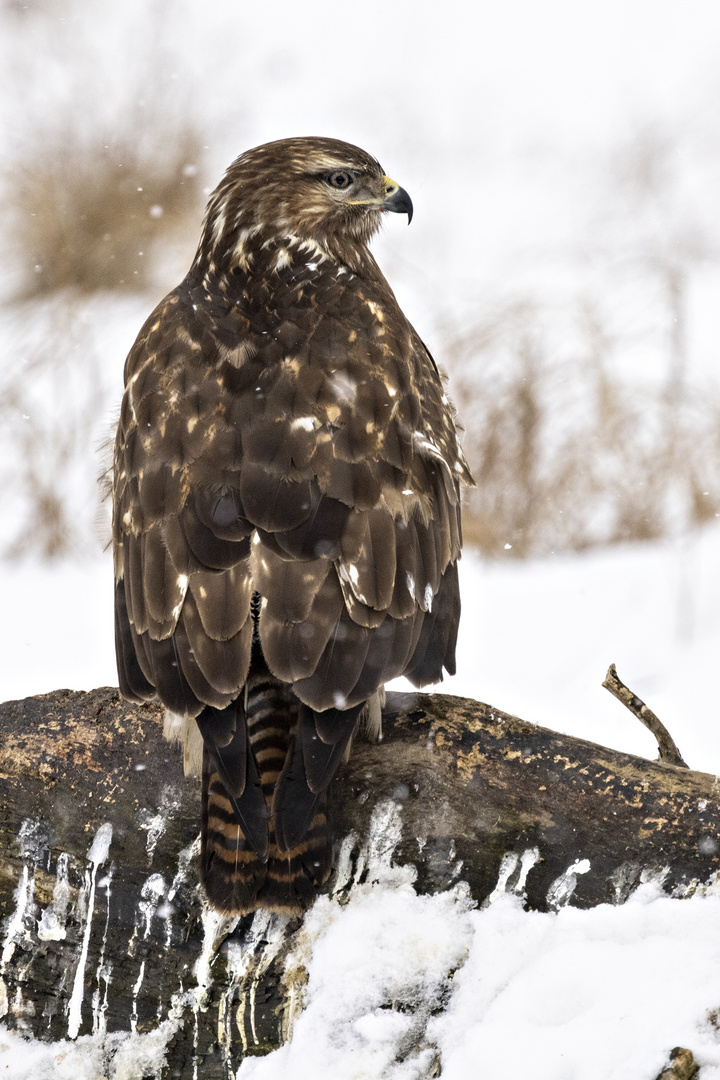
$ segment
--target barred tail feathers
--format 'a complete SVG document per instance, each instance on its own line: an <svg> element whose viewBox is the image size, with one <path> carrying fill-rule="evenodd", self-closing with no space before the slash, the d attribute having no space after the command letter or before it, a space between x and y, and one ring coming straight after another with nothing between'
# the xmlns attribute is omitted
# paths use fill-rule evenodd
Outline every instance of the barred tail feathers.
<svg viewBox="0 0 720 1080"><path fill-rule="evenodd" d="M207 706L196 719L203 738L201 872L208 898L215 907L228 913L239 913L253 910L255 899L265 877L268 854L268 809L256 760L251 748L244 700L238 699L223 711Z"/></svg>
<svg viewBox="0 0 720 1080"><path fill-rule="evenodd" d="M253 667L248 683L248 709L251 745L261 770L263 787L270 815L269 828L269 854L266 877L257 897L257 906L289 914L296 914L307 909L314 899L317 889L328 877L331 869L331 849L332 841L327 813L326 791L321 793L302 831L289 846L278 833L275 811L281 780L295 755L302 706L288 685L275 678L268 670L258 645L259 660Z"/></svg>
<svg viewBox="0 0 720 1080"><path fill-rule="evenodd" d="M202 786L201 875L207 898L215 908L229 914L243 914L255 910L257 897L267 873L267 861L260 858L249 842L242 827L238 822L236 812L207 746L204 751Z"/></svg>
<svg viewBox="0 0 720 1080"><path fill-rule="evenodd" d="M209 902L224 912L242 914L263 908L292 915L302 912L312 903L318 886L326 880L331 868L331 838L327 814L326 788L311 795L303 775L298 776L298 791L303 787L308 795L303 804L309 811L289 845L277 836L274 811L281 778L286 775L300 748L301 710L305 710L287 685L274 677L268 670L259 646L256 642L246 688L238 703L236 731L226 747L213 746L207 732L210 726L203 714L197 719L205 737L203 756L202 845L201 873ZM254 769L265 805L267 842L265 852L257 836L258 814L253 811L249 821L246 803ZM247 739L247 777L244 785L237 782L231 763L242 766L241 740ZM225 758L229 765L224 771L220 757Z"/></svg>

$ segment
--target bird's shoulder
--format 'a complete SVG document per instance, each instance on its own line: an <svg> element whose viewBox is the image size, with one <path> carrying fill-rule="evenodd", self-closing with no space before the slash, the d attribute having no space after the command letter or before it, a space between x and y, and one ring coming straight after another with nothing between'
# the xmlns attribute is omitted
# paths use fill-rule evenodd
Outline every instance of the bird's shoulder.
<svg viewBox="0 0 720 1080"><path fill-rule="evenodd" d="M153 412L186 410L189 401L205 394L222 399L226 407L240 411L237 421L261 415L278 420L283 413L296 413L304 401L321 422L339 423L356 411L370 409L373 423L381 423L385 412L408 394L418 400L432 364L415 344L414 333L382 275L362 276L328 258L285 259L286 252L272 247L250 266L218 279L189 277L156 307L141 330L125 364L125 398L122 421L132 422L145 400Z"/></svg>
<svg viewBox="0 0 720 1080"><path fill-rule="evenodd" d="M363 274L313 251L293 253L272 243L231 275L189 277L159 304L143 326L126 364L126 386L118 438L140 449L144 459L184 469L193 482L201 482L205 468L216 474L219 460L232 469L244 458L294 477L318 475L328 483L342 461L350 464L377 461L406 474L416 454L440 458L457 479L466 479L467 468L459 448L452 411L434 361L400 308L373 259Z"/></svg>

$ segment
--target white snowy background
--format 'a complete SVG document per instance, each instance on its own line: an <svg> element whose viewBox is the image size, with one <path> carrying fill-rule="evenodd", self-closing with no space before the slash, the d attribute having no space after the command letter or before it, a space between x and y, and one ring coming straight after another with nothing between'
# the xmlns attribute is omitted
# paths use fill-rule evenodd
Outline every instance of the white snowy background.
<svg viewBox="0 0 720 1080"><path fill-rule="evenodd" d="M69 124L89 141L135 107L134 139L171 143L181 113L203 131L197 159L188 163L210 188L233 156L253 144L289 135L324 134L355 142L373 152L414 198L413 227L389 220L375 249L402 305L436 356L459 378L442 344L508 297L529 297L545 311L562 310L581 289L593 289L626 333L614 359L617 372L660 385L667 377L668 355L659 344L665 311L646 279L624 272L629 236L653 267L675 259L684 280L684 379L709 395L717 390L720 274L720 7L712 1L542 0L328 3L227 0L74 4L68 0L6 1L0 10L4 144L12 160L38 131ZM283 1076L409 1080L429 1075L434 1050L405 1062L398 1060L414 1014L379 1009L378 1002L394 995L426 1015L428 1046L440 1052L443 1077L503 1076L509 1080L654 1080L676 1044L692 1049L704 1080L720 1079L720 1033L710 1014L720 1007L720 896L666 899L651 882L621 907L524 913L520 898L503 895L478 912L461 892L419 898L408 875L386 866L372 888L356 887L347 906L325 897L308 916L308 1003L289 1044L266 1059L246 1061L237 1076L265 1080ZM717 697L720 644L720 522L697 532L678 527L659 540L521 560L466 553L462 563L463 614L456 675L440 689L482 700L547 727L652 758L656 752L650 736L600 685L610 662L666 723L691 767L720 774ZM54 415L88 391L88 368L73 359L92 353L92 433L85 463L74 454L63 479L89 536L78 555L47 560L31 554L0 561L0 700L53 690L115 684L109 563L104 518L87 509L87 478L100 470L91 452L110 432L125 356L144 317L184 271L197 239L197 226L167 246L143 291L29 298L0 310L1 390L26 366L33 380L32 350L57 340L57 325L69 327L54 374L45 367L32 386L32 409L20 419ZM109 1063L98 1040L30 1047L0 1027L0 1072L9 1078L140 1078L159 1066L163 1046L131 1041ZM622 200L621 165L647 143L662 148L674 181L651 207ZM0 536L12 538L23 513L22 492L4 495ZM1 266L0 286L10 299L25 269L15 254ZM0 470L14 467L19 450L4 412Z"/></svg>

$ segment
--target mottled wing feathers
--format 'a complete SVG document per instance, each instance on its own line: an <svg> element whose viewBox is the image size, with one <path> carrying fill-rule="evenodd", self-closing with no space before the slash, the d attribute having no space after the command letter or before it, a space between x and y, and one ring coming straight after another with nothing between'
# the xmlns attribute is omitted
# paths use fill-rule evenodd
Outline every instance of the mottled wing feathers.
<svg viewBox="0 0 720 1080"><path fill-rule="evenodd" d="M322 879L329 865L324 793L352 735L361 707L388 680L405 672L417 685L442 678L442 669L453 671L459 604L456 563L460 553L459 482L470 478L457 443L453 418L433 361L405 319L369 254L363 275L321 254L311 258L285 241L270 240L258 245L224 277L193 273L151 315L127 360L125 390L115 449L114 524L117 653L121 691L133 701L157 696L172 711L198 719L205 742L203 864L208 895L223 910L245 910L269 887L288 901ZM279 697L274 706L290 711L267 750L277 767L272 778L257 754L262 731L237 704L250 674L254 633ZM274 858L295 860L295 871L278 870ZM232 731L222 736L222 716L233 718Z"/></svg>
<svg viewBox="0 0 720 1080"><path fill-rule="evenodd" d="M230 705L243 687L249 666L252 629L250 614L252 583L249 565L251 524L242 517L234 488L213 476L210 459L219 453L221 461L241 449L231 430L217 420L219 385L208 380L202 351L184 327L176 295L171 295L149 319L125 367L127 384L116 443L114 529L116 579L119 583L116 621L121 690L134 698L156 695L173 711L196 716L206 704L220 710ZM196 335L203 341L203 331L197 326Z"/></svg>
<svg viewBox="0 0 720 1080"><path fill-rule="evenodd" d="M315 710L355 704L407 667L445 571L459 556L457 474L464 468L431 359L388 297L378 299L378 287L330 270L278 274L273 301L245 318L238 303L200 315L189 286L169 298L150 322L128 362L128 386L119 435L116 535L129 619L143 643L144 679L157 687L159 678L171 707L198 713L204 704L223 709L238 692L247 676L251 632L248 612L253 588L265 598L259 628L270 668ZM170 636L178 667L168 677L157 670L167 659ZM433 634L426 630L422 652L432 651ZM125 633L130 658L124 664L132 668L135 645ZM443 646L435 677L439 677L448 650ZM139 491L139 508L126 496ZM292 306L292 323L282 312ZM135 695L144 688L135 678Z"/></svg>

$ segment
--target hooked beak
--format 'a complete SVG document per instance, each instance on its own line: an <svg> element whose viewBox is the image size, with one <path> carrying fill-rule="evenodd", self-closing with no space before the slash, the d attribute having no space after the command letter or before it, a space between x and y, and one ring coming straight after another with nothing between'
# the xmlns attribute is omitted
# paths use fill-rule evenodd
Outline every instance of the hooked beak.
<svg viewBox="0 0 720 1080"><path fill-rule="evenodd" d="M384 179L385 185L385 198L381 204L384 211L389 211L395 213L405 213L408 217L408 225L411 221L413 216L413 206L412 201L408 193L393 180L385 175Z"/></svg>

